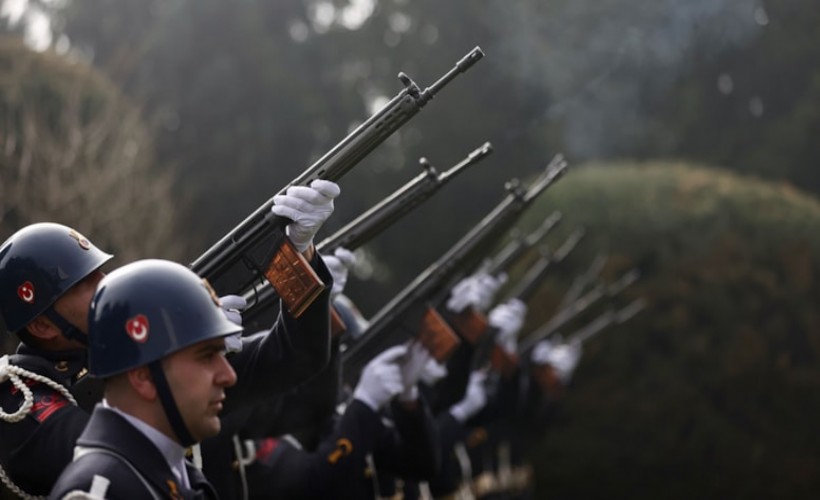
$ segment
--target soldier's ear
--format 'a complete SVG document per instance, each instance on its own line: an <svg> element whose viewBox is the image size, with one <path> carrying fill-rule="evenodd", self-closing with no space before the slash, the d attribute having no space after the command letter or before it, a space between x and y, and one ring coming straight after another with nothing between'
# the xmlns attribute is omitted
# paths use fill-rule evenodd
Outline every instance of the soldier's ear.
<svg viewBox="0 0 820 500"><path fill-rule="evenodd" d="M61 331L47 318L41 315L33 319L30 323L26 325L26 329L30 334L30 335L39 340L49 340L57 337L61 335Z"/></svg>
<svg viewBox="0 0 820 500"><path fill-rule="evenodd" d="M129 383L133 390L137 394L143 399L147 401L152 401L157 399L157 392L149 368L146 366L142 366L129 370L127 374Z"/></svg>

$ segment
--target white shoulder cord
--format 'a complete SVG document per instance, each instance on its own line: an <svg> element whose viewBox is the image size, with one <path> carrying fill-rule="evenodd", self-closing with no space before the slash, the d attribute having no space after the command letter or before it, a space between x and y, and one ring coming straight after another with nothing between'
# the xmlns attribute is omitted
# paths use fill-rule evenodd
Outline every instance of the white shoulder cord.
<svg viewBox="0 0 820 500"><path fill-rule="evenodd" d="M0 419L12 423L22 422L33 406L33 395L29 387L21 379L25 378L43 383L59 392L76 407L77 403L73 396L65 387L49 378L32 372L10 363L8 354L0 357L0 383L10 380L17 389L22 392L24 400L19 409L12 413L7 413L0 408ZM4 469L0 465L0 481L11 491L21 498L28 500L35 500L46 499L42 496L33 496L20 489L7 475Z"/></svg>
<svg viewBox="0 0 820 500"><path fill-rule="evenodd" d="M250 455L251 448L253 445L251 441L249 447L244 448L245 451L249 451L249 455L244 455L242 443L238 435L234 434L232 438L232 442L234 447L234 454L236 458L237 468L240 478L239 478L242 491L241 500L247 500L248 496L248 487L245 468L254 461L254 455Z"/></svg>

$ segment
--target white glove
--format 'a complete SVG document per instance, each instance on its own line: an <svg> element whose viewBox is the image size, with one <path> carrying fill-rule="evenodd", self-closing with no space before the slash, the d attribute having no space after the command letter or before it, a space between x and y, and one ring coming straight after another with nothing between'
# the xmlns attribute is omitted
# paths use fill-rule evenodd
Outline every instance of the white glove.
<svg viewBox="0 0 820 500"><path fill-rule="evenodd" d="M340 247L335 250L334 255L323 255L322 257L333 279L333 286L331 290L331 299L334 299L343 292L348 277L349 271L356 263L357 259L354 253L344 248Z"/></svg>
<svg viewBox="0 0 820 500"><path fill-rule="evenodd" d="M487 404L487 396L485 386L484 386L487 374L486 370L478 370L471 373L464 398L450 408L450 413L458 422L463 423L482 409Z"/></svg>
<svg viewBox="0 0 820 500"><path fill-rule="evenodd" d="M400 365L403 385L403 389L398 398L402 401L413 401L418 399L418 393L417 384L428 361L432 359L428 350L419 342L411 341L408 350L408 354Z"/></svg>
<svg viewBox="0 0 820 500"><path fill-rule="evenodd" d="M330 217L334 209L334 199L341 193L338 185L331 181L316 179L308 186L291 186L286 190L286 194L274 196L272 210L275 215L286 218L292 221L286 228L286 233L291 242L300 253L305 251L312 245L314 237L324 222Z"/></svg>
<svg viewBox="0 0 820 500"><path fill-rule="evenodd" d="M424 366L419 380L429 386L433 386L440 380L445 377L448 373L446 366L440 363L434 358L431 357Z"/></svg>
<svg viewBox="0 0 820 500"><path fill-rule="evenodd" d="M545 339L538 342L533 349L531 355L531 359L533 363L540 365L548 364L550 354L554 346L550 340Z"/></svg>
<svg viewBox="0 0 820 500"><path fill-rule="evenodd" d="M526 304L520 300L514 298L493 308L488 317L489 325L499 331L496 338L496 343L505 350L508 354L514 354L517 349L517 334L523 325L527 310Z"/></svg>
<svg viewBox="0 0 820 500"><path fill-rule="evenodd" d="M242 296L236 295L227 295L219 298L220 305L227 319L237 325L242 327L242 318L241 313L247 306L247 302ZM227 352L241 352L242 346L241 332L225 337L225 347Z"/></svg>
<svg viewBox="0 0 820 500"><path fill-rule="evenodd" d="M547 363L551 365L560 379L565 385L569 382L576 367L580 359L582 352L581 344L577 343L563 343L551 349L547 358Z"/></svg>
<svg viewBox="0 0 820 500"><path fill-rule="evenodd" d="M360 379L354 391L353 398L361 401L374 411L378 411L382 406L403 390L402 376L398 363L398 359L407 353L407 347L402 345L387 349L371 360L364 368Z"/></svg>
<svg viewBox="0 0 820 500"><path fill-rule="evenodd" d="M221 307L227 319L239 326L242 326L242 318L241 313L247 306L247 301L242 296L236 295L226 295L226 296L219 297L220 308Z"/></svg>
<svg viewBox="0 0 820 500"><path fill-rule="evenodd" d="M470 307L474 307L480 311L486 310L491 304L496 293L506 280L507 276L504 272L497 277L495 277L484 272L480 272L462 279L452 288L450 297L445 305L451 312L459 313Z"/></svg>

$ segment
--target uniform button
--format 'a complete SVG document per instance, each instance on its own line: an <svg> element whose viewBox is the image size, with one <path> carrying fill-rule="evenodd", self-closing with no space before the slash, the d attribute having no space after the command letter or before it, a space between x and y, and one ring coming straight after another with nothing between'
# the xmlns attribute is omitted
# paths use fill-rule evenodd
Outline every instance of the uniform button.
<svg viewBox="0 0 820 500"><path fill-rule="evenodd" d="M55 365L55 369L60 372L64 372L68 371L69 367L69 365L68 361L60 361Z"/></svg>

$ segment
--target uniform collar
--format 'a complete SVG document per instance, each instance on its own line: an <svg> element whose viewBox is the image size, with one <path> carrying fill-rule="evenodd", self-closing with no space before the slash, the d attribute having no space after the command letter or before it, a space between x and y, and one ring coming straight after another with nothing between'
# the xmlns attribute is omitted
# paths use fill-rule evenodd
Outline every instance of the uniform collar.
<svg viewBox="0 0 820 500"><path fill-rule="evenodd" d="M176 495L188 497L187 490L179 486L178 481L162 452L136 427L118 412L99 404L95 408L83 433L77 441L78 446L107 449L124 456L158 491L169 492L170 498Z"/></svg>
<svg viewBox="0 0 820 500"><path fill-rule="evenodd" d="M128 421L159 449L171 469L183 463L185 456L185 450L182 446L140 419L124 412L117 408L110 406L107 401L103 398L102 406L116 413Z"/></svg>

